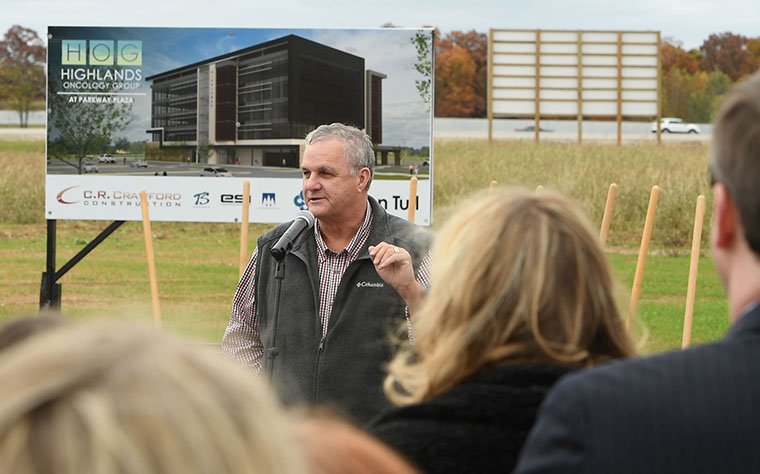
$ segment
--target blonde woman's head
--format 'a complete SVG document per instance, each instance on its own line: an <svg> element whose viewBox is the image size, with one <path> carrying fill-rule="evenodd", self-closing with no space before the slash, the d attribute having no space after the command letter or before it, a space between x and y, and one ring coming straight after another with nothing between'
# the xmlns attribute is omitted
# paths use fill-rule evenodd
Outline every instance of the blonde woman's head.
<svg viewBox="0 0 760 474"><path fill-rule="evenodd" d="M439 395L485 366L500 363L584 366L614 358L633 355L633 345L624 327L615 300L615 290L607 260L588 222L581 212L564 197L549 191L537 193L514 189L499 189L492 193L475 196L462 205L438 233L433 251L433 267L431 287L421 308L413 317L416 337L414 346L406 345L391 362L385 386L388 396L397 403L419 402Z"/></svg>
<svg viewBox="0 0 760 474"><path fill-rule="evenodd" d="M189 344L152 329L121 323L97 323L85 325L66 324L17 344L0 353L0 472L27 473L87 473L290 473L303 472L299 454L294 449L283 414L267 390L252 375L212 349Z"/></svg>

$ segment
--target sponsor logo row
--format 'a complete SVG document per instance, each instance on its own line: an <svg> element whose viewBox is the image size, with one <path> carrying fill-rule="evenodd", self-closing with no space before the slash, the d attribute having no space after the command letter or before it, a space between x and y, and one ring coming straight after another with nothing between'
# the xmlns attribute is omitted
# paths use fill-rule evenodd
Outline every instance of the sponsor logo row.
<svg viewBox="0 0 760 474"><path fill-rule="evenodd" d="M108 206L112 207L131 206L140 206L140 194L136 192L115 190L111 191L86 189L78 185L64 188L56 194L56 201L63 205ZM215 195L207 190L192 194L191 202L193 207L210 207L214 205L243 205L243 194L224 193ZM176 207L181 207L183 202L183 193L175 192L151 192L147 194L149 206ZM257 196L250 196L251 203L255 202L260 209L279 209L277 194L273 192L264 192ZM293 205L299 208L305 208L302 192L292 198Z"/></svg>
<svg viewBox="0 0 760 474"><path fill-rule="evenodd" d="M87 189L78 185L61 189L56 195L56 201L63 205L75 205L109 207L121 207L140 206L140 194L136 192L115 190L110 191ZM147 194L149 207L182 207L183 202L197 208L205 208L219 205L226 206L238 206L243 204L243 194L224 193L218 194L207 191L192 193L189 201L183 200L183 193L177 192L151 192ZM258 209L280 209L277 192L263 192L249 198L251 203L256 205ZM379 204L386 209L407 210L409 205L409 200L395 194L389 199L378 199ZM286 206L293 206L298 209L307 209L302 191L286 199ZM419 210L419 195L415 204Z"/></svg>

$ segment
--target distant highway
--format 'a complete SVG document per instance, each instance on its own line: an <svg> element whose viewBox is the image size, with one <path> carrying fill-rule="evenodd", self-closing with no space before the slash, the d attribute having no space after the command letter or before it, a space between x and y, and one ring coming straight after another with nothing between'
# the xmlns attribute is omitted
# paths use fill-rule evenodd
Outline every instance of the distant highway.
<svg viewBox="0 0 760 474"><path fill-rule="evenodd" d="M435 118L434 123L434 138L439 139L486 139L488 135L488 120L476 118ZM495 119L493 126L493 138L498 139L534 139L534 131L516 131L534 125L534 120ZM541 120L540 128L550 131L540 133L540 140L560 140L577 141L577 120ZM582 124L582 140L597 141L617 141L617 122L585 121ZM621 122L621 133L623 141L656 141L656 134L650 132L651 121L645 122ZM712 124L699 124L702 134L672 134L662 133L663 142L682 141L710 141L712 133Z"/></svg>
<svg viewBox="0 0 760 474"><path fill-rule="evenodd" d="M486 139L488 134L488 120L479 118L435 118L434 123L434 139ZM516 130L534 125L533 120L495 119L492 133L496 139L534 139L534 132ZM540 134L540 140L554 140L577 141L577 122L573 120L562 121L552 120L541 121L541 128L551 130ZM617 141L617 122L584 121L582 125L582 139L592 141ZM627 141L656 141L656 135L650 132L651 122L622 122L622 140ZM0 127L0 140L24 140L43 141L45 137L45 128L26 128ZM699 124L702 134L662 134L664 142L681 141L710 141L712 133L712 124Z"/></svg>

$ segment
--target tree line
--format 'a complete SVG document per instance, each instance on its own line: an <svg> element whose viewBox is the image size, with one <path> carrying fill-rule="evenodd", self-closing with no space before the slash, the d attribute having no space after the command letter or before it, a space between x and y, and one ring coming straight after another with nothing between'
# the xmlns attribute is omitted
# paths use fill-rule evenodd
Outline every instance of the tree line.
<svg viewBox="0 0 760 474"><path fill-rule="evenodd" d="M731 84L744 78L760 68L760 37L752 38L727 32L710 35L699 48L684 50L682 43L666 36L661 46L661 67L662 115L682 118L690 122L706 123L711 121L719 103ZM485 117L487 113L487 85L488 35L472 30L467 32L453 31L445 34L435 33L435 116L440 117Z"/></svg>
<svg viewBox="0 0 760 474"><path fill-rule="evenodd" d="M662 115L680 117L688 121L703 123L711 121L721 99L731 84L749 75L760 68L760 37L751 38L726 32L710 35L699 48L684 50L682 43L667 36L661 44ZM485 117L487 113L488 34L475 31L453 31L443 34L436 30L434 47L435 57L435 116L440 117ZM20 127L27 127L29 110L44 109L45 91L46 46L36 31L17 25L8 29L0 43L0 106L18 112Z"/></svg>
<svg viewBox="0 0 760 474"><path fill-rule="evenodd" d="M667 37L661 46L662 86L662 97L663 115L681 117L688 121L702 123L711 122L722 98L732 84L748 76L760 68L760 37L751 38L727 32L718 34L712 34L705 40L700 48L686 51L680 42Z"/></svg>

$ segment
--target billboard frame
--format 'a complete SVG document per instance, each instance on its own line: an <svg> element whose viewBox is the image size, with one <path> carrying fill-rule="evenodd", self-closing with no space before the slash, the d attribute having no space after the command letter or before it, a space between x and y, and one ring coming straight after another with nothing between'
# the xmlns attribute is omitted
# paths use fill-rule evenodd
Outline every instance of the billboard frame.
<svg viewBox="0 0 760 474"><path fill-rule="evenodd" d="M491 29L489 31L488 46L488 89L487 110L489 143L493 141L493 119L507 117L534 118L534 141L540 142L540 120L547 117L576 117L578 125L577 143L582 143L582 123L585 116L614 116L617 123L617 144L622 144L622 116L641 117L656 117L657 144L661 143L660 125L661 113L661 35L660 31L642 30L608 31L600 30ZM558 107L562 105L575 109L573 113L554 110L550 113L542 112L542 108ZM529 102L533 105L532 112L525 112L525 106L504 110L504 104L523 105ZM624 112L626 107L647 109L652 113ZM586 107L604 108L605 112L583 113ZM629 82L652 82L656 84L634 87ZM564 81L564 85L542 85L543 80L559 82ZM586 74L594 70L601 71L603 75ZM551 68L552 74L541 73L544 68ZM508 75L498 68L516 71ZM593 86L593 80L607 84ZM551 57L551 62L541 62L546 57ZM603 76L614 69L614 75ZM631 71L641 71L632 76ZM512 85L502 84L511 81Z"/></svg>

